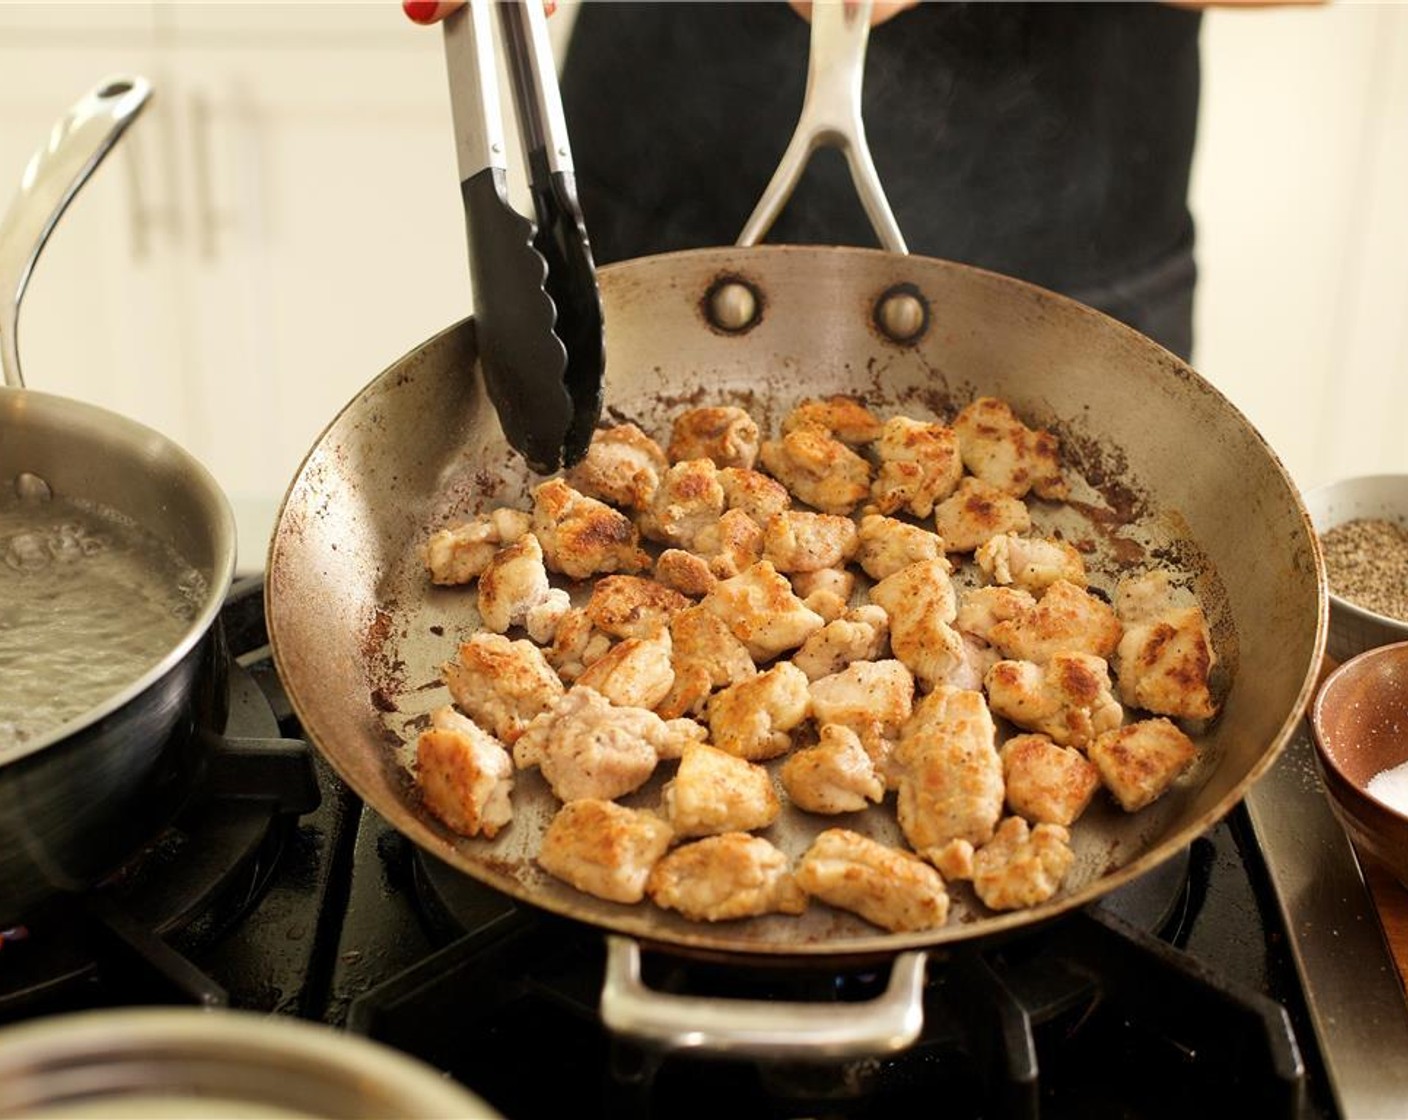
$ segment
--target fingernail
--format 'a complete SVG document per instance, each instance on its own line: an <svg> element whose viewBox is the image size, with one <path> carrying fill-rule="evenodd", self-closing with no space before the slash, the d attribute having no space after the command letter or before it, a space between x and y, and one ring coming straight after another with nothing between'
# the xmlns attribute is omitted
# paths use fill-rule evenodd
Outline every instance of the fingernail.
<svg viewBox="0 0 1408 1120"><path fill-rule="evenodd" d="M403 0L402 7L406 16L416 23L425 24L429 23L433 20L438 8L437 0Z"/></svg>

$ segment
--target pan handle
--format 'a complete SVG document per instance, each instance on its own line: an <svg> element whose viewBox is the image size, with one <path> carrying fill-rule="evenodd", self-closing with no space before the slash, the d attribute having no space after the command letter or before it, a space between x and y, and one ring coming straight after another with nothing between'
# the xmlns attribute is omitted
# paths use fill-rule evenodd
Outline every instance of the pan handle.
<svg viewBox="0 0 1408 1120"><path fill-rule="evenodd" d="M32 156L23 173L17 197L0 221L0 362L6 386L23 387L16 335L20 304L36 260L63 211L150 97L152 87L144 77L123 75L107 78L81 99L54 125L45 144Z"/></svg>
<svg viewBox="0 0 1408 1120"><path fill-rule="evenodd" d="M917 1039L923 1024L923 996L927 959L925 951L904 952L895 957L887 989L869 1002L797 1003L674 995L651 990L640 979L640 945L631 939L608 935L606 973L600 1005L603 1022L613 1032L668 1050L686 1049L716 1054L738 1053L754 1058L831 1060L876 1057L905 1049Z"/></svg>
<svg viewBox="0 0 1408 1120"><path fill-rule="evenodd" d="M871 1L847 2L812 3L810 50L807 82L799 123L774 174L736 243L743 248L757 244L766 234L792 194L813 152L821 146L835 147L845 155L859 198L884 250L907 254L906 244L880 182L867 144L861 110L864 64L870 24Z"/></svg>

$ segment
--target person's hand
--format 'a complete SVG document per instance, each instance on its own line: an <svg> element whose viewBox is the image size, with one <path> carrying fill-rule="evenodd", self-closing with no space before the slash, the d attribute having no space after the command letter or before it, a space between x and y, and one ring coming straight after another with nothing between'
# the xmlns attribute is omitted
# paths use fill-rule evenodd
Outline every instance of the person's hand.
<svg viewBox="0 0 1408 1120"><path fill-rule="evenodd" d="M886 22L907 9L917 6L919 0L875 0L871 9L870 25L874 27ZM812 4L810 0L789 0L789 4L803 19L810 20Z"/></svg>
<svg viewBox="0 0 1408 1120"><path fill-rule="evenodd" d="M455 10L463 6L464 0L402 0L403 11L412 21L422 24L432 24L442 20ZM555 0L544 0L544 11L546 15L552 15L556 8Z"/></svg>

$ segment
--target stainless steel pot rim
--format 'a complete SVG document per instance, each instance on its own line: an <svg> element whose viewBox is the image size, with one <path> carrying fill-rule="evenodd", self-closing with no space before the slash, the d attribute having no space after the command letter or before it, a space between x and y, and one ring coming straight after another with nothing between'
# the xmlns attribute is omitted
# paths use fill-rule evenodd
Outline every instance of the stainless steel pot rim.
<svg viewBox="0 0 1408 1120"><path fill-rule="evenodd" d="M174 441L140 422L86 402L38 390L0 386L0 395L21 394L23 400L37 400L48 407L74 414L84 414L115 430L126 432L131 438L160 447L179 462L194 489L202 491L204 499L217 514L211 523L213 563L206 598L181 637L158 662L115 694L43 736L17 747L0 746L0 768L13 764L96 724L146 691L182 661L212 627L232 583L236 559L236 527L232 507L214 477L202 463Z"/></svg>

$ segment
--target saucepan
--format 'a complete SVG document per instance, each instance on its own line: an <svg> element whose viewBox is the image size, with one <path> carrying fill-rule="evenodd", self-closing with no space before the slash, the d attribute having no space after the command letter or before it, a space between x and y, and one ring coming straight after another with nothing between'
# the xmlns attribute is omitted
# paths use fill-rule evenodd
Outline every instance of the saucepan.
<svg viewBox="0 0 1408 1120"><path fill-rule="evenodd" d="M178 623L164 649L102 697L62 721L0 735L0 926L32 917L36 909L59 892L82 891L130 856L171 818L189 794L204 761L200 726L222 727L225 659L216 617L232 577L235 558L234 514L209 471L174 442L140 423L90 404L26 388L21 377L16 331L21 300L36 258L62 212L151 94L146 79L130 76L106 79L68 110L26 168L17 199L0 224L0 351L6 383L0 390L0 509L12 513L11 526L47 522L47 508L76 502L136 528L153 549L150 569L134 567L131 584L114 584L105 609L105 626L121 628L124 603L137 601L170 571L181 584ZM8 570L0 616L7 667L0 670L0 688L15 687L16 675L41 651L26 646L34 584ZM72 676L51 681L54 692L74 687ZM45 561L31 541L20 559ZM14 532L0 541L0 555L16 544Z"/></svg>
<svg viewBox="0 0 1408 1120"><path fill-rule="evenodd" d="M533 771L518 774L513 823L493 841L457 837L421 807L406 752L430 709L447 702L438 669L476 626L472 595L430 585L420 553L429 532L500 504L526 508L535 477L504 442L477 368L475 321L467 318L420 344L369 383L320 435L287 490L268 557L267 614L277 667L308 737L371 807L437 859L523 902L601 928L610 945L603 1015L612 1028L660 1043L815 1057L877 1053L914 1039L927 954L970 939L1006 936L1090 903L1168 860L1230 811L1276 758L1310 696L1324 640L1326 610L1320 554L1299 493L1271 448L1226 397L1181 360L1131 329L1070 299L1003 275L906 253L891 238L890 249L749 244L660 255L608 266L599 272L606 328L606 415L664 438L677 411L692 404L741 404L770 432L800 399L835 393L858 394L880 413L946 418L979 394L1004 398L1027 422L1056 431L1077 490L1060 530L1087 544L1094 585L1108 592L1123 572L1163 565L1186 572L1208 614L1219 658L1220 715L1200 737L1202 758L1186 782L1139 815L1095 805L1074 831L1075 863L1060 894L1031 910L998 913L958 901L947 926L921 933L887 933L820 905L799 918L775 916L705 926L648 905L624 906L583 895L541 871L532 857L558 802ZM638 983L639 946L737 963L824 965L893 962L889 991L873 1005L813 1007L667 996ZM798 856L817 826L787 817L766 835ZM899 841L890 808L875 808L860 828ZM758 213L776 208L786 174L775 180Z"/></svg>

